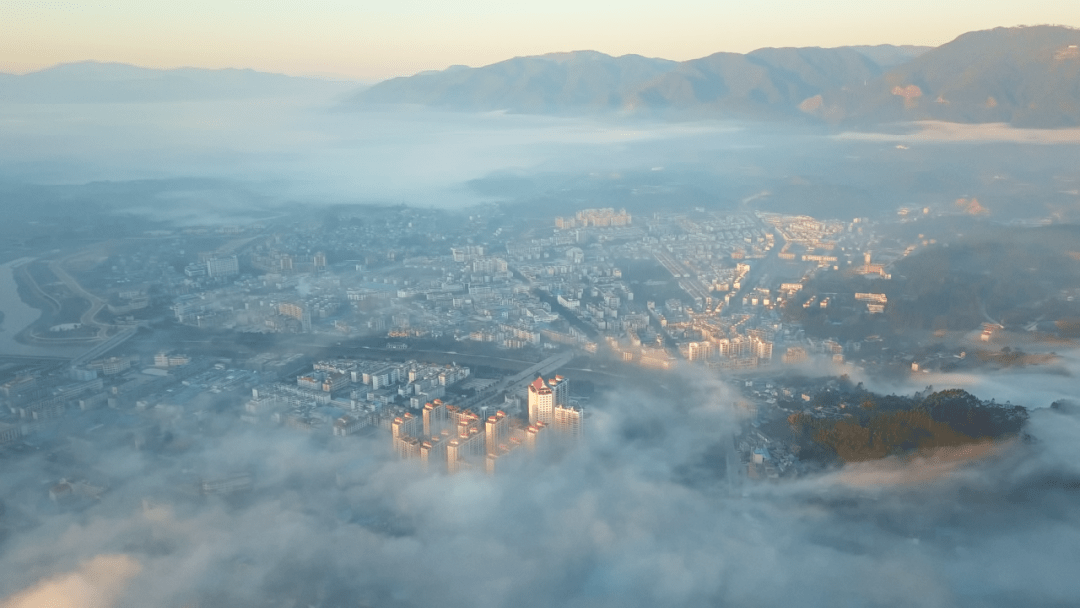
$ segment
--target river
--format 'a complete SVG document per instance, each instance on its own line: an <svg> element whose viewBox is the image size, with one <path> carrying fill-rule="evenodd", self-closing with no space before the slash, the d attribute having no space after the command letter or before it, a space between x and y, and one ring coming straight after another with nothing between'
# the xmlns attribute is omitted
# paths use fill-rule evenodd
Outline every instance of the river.
<svg viewBox="0 0 1080 608"><path fill-rule="evenodd" d="M37 321L41 315L41 311L26 304L20 297L14 275L14 268L29 262L32 258L23 258L0 265L0 309L3 313L3 318L0 322L0 356L68 357L76 355L86 349L78 347L47 347L20 343L15 338L17 334Z"/></svg>

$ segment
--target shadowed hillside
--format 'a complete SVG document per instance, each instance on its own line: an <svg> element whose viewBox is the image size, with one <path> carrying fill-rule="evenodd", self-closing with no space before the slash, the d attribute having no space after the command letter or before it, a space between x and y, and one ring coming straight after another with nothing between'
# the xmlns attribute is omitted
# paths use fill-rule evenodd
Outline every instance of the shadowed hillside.
<svg viewBox="0 0 1080 608"><path fill-rule="evenodd" d="M414 104L464 111L503 111L552 114L611 111L675 118L720 117L786 119L801 117L832 123L865 124L928 119L972 123L1002 122L1025 127L1058 127L1080 125L1080 31L1062 26L1035 26L971 32L935 49L893 46L822 48L763 48L747 54L721 53L681 62L630 55L615 57L591 51L516 58L480 68L458 67L385 81L352 96L353 104Z"/></svg>

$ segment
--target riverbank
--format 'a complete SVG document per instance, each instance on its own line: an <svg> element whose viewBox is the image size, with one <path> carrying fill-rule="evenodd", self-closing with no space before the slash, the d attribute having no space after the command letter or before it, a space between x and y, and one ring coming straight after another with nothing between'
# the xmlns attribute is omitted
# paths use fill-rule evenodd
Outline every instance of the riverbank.
<svg viewBox="0 0 1080 608"><path fill-rule="evenodd" d="M3 316L3 323L0 327L0 355L59 357L73 357L86 348L71 345L43 346L23 342L18 339L19 335L27 331L42 318L44 311L28 304L23 297L25 291L16 279L15 273L17 268L31 261L29 258L21 258L0 265L0 312Z"/></svg>

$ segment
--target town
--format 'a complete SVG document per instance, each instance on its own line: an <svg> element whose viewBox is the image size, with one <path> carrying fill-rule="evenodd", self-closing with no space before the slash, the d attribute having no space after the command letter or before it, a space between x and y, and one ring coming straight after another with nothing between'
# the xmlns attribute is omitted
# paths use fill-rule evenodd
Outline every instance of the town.
<svg viewBox="0 0 1080 608"><path fill-rule="evenodd" d="M893 222L823 220L772 213L655 212L643 217L610 208L586 209L541 223L489 205L466 215L400 207L370 207L309 222L268 221L216 227L160 228L42 255L26 255L3 266L9 291L42 311L41 319L22 330L0 366L0 445L6 458L41 450L71 451L71 444L116 441L115 427L136 447L182 443L184 434L204 434L209 414L228 416L254 428L279 428L340 443L358 435L384 434L387 452L426 471L450 474L469 469L493 473L540 450L571 450L587 442L595 392L632 377L685 370L726 380L742 395L728 404L742 422L727 452L729 483L796 476L807 471L790 439L788 419L798 411L822 420L850 417L838 377L867 371L915 376L928 369L964 369L987 361L987 345L1009 334L995 322L945 345L898 343L875 336L892 302L888 294L897 263L935 244L931 237L898 238L913 220L930 221L930 212L902 209ZM74 465L58 473L53 497L97 494L109 486ZM228 493L250 488L252 476L240 470L206 474L193 482L204 493ZM800 370L825 365L826 375Z"/></svg>

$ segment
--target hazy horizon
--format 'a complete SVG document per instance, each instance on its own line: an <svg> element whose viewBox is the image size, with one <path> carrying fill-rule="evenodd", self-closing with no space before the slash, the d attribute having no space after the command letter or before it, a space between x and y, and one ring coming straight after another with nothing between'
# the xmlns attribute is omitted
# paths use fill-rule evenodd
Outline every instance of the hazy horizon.
<svg viewBox="0 0 1080 608"><path fill-rule="evenodd" d="M25 74L58 64L90 60L124 63L162 69L183 67L242 68L300 76L326 75L369 83L457 65L483 66L514 57L590 49L616 56L632 54L683 61L721 52L743 53L766 47L825 47L890 44L894 45L939 46L967 31L1038 24L1080 24L1080 9L1070 9L1050 0L1037 0L1018 5L1000 0L981 3L975 12L966 2L919 0L890 11L832 3L796 4L772 0L749 7L735 2L706 3L686 0L667 5L662 15L648 4L599 2L584 5L561 0L538 7L527 2L499 3L481 0L468 6L433 7L420 2L376 3L327 3L309 11L285 7L265 10L255 19L237 2L189 4L182 10L124 0L94 5L52 5L19 1L9 4L10 35L0 41L0 72Z"/></svg>

